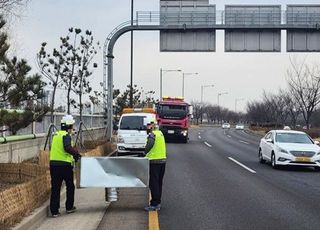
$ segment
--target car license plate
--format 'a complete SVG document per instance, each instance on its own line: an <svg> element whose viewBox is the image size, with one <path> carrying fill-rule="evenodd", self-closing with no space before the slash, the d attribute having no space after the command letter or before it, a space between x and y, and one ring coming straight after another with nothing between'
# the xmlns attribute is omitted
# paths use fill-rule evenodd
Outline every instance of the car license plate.
<svg viewBox="0 0 320 230"><path fill-rule="evenodd" d="M296 157L296 161L301 162L309 162L312 160L308 157Z"/></svg>
<svg viewBox="0 0 320 230"><path fill-rule="evenodd" d="M174 130L168 130L168 134L174 134Z"/></svg>

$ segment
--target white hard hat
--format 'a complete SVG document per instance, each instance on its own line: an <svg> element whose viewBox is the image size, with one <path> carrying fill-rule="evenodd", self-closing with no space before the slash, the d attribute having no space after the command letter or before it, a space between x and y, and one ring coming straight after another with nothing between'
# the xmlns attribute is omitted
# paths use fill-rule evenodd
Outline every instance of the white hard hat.
<svg viewBox="0 0 320 230"><path fill-rule="evenodd" d="M282 129L286 130L290 130L292 129L288 126L284 126L284 128Z"/></svg>
<svg viewBox="0 0 320 230"><path fill-rule="evenodd" d="M61 124L72 125L76 122L75 121L73 117L73 116L68 114L68 115L63 116L61 122Z"/></svg>

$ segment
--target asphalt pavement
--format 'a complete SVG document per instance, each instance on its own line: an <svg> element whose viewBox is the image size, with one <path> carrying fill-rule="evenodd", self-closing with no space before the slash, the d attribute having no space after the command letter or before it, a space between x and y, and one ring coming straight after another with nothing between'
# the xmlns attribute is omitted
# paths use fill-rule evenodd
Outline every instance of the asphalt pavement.
<svg viewBox="0 0 320 230"><path fill-rule="evenodd" d="M162 206L159 215L160 229L165 230L209 230L230 230L237 229L241 230L298 229L319 229L320 223L320 173L311 168L285 167L279 170L275 170L268 164L259 164L258 156L259 137L243 131L232 129L224 130L220 128L206 127L190 129L190 140L189 144L177 143L167 143L167 163L163 189ZM66 214L61 203L61 216L57 218L47 217L46 207L42 207L42 217L35 212L28 222L34 222L34 226L28 229L48 230L53 229L105 229L136 230L151 229L148 213L143 211L143 206L148 203L148 189L119 189L119 201L110 204L105 202L105 189L78 189L76 193L76 199L77 212L70 214ZM21 230L25 230L29 228L15 228Z"/></svg>
<svg viewBox="0 0 320 230"><path fill-rule="evenodd" d="M259 138L240 130L231 129L225 130L220 128L204 127L191 130L189 144L167 143L168 155L167 167L164 184L162 207L159 215L160 221L160 229L224 229L228 230L239 229L319 229L320 223L320 186L319 173L310 168L283 168L279 170L273 170L269 164L259 164L258 159Z"/></svg>

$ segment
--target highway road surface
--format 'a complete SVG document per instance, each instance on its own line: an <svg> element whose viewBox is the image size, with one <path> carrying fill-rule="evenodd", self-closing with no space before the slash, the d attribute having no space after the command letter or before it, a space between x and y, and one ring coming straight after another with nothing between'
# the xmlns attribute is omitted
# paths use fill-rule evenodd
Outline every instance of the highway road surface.
<svg viewBox="0 0 320 230"><path fill-rule="evenodd" d="M316 172L313 168L282 168L278 170L273 169L269 164L259 164L258 156L259 137L247 133L241 130L204 127L191 129L189 144L167 143L167 152L168 158L163 191L162 208L159 214L160 230L197 229L223 229L227 230L238 229L269 229L320 229L320 172Z"/></svg>

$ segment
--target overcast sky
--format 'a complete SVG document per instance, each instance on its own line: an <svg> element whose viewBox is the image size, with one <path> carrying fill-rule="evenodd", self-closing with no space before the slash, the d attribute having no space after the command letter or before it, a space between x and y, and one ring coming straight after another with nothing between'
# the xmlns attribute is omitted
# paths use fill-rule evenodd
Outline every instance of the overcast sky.
<svg viewBox="0 0 320 230"><path fill-rule="evenodd" d="M223 31L217 31L216 52L210 53L171 53L159 52L159 32L135 32L134 43L134 83L146 90L155 90L157 98L159 94L159 76L160 68L167 69L180 69L186 72L199 72L198 76L185 77L185 96L187 101L200 101L201 93L201 85L213 84L216 86L204 89L204 101L216 105L218 93L227 92L229 93L220 97L220 104L234 111L236 99L243 98L237 102L237 109L244 111L246 102L261 98L263 90L270 92L275 92L280 88L286 88L286 71L290 66L289 57L293 57L301 60L307 56L307 62L311 64L319 64L319 53L301 53L289 54L285 52L285 33L282 33L282 51L278 53L224 53L224 42ZM108 35L115 27L124 22L130 20L130 0L30 0L21 18L14 21L11 26L11 36L15 54L22 58L26 58L36 71L35 57L41 43L46 41L51 49L58 46L60 36L66 35L69 27L76 27L91 30L96 40L103 43ZM130 33L124 35L117 41L114 51L114 82L115 88L123 89L130 83ZM284 11L286 4L319 4L319 0L295 1L272 0L264 1L241 0L225 1L221 0L215 1L210 0L210 4L215 4L218 11L224 9L225 4L281 4ZM182 96L182 74L177 72L163 74L163 95L176 96ZM134 0L135 11L159 11L159 0ZM94 73L92 83L95 88L99 90L99 82L102 82L102 50L96 57L99 67Z"/></svg>

